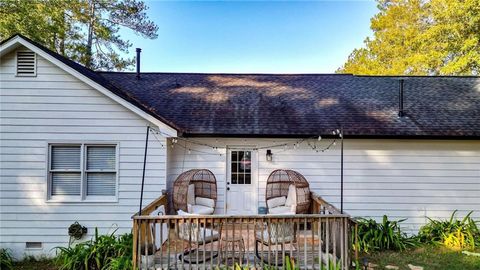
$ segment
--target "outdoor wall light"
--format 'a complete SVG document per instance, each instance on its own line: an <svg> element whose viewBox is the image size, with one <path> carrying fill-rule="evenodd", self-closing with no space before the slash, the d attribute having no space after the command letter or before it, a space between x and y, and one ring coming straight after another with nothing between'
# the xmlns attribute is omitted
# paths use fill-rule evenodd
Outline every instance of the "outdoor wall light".
<svg viewBox="0 0 480 270"><path fill-rule="evenodd" d="M270 162L273 160L273 155L271 150L269 148L266 152L266 160Z"/></svg>

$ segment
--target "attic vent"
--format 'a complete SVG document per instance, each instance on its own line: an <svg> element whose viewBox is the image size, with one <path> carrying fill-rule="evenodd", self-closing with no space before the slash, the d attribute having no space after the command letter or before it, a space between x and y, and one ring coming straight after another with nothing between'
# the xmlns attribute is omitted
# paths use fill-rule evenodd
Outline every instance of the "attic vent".
<svg viewBox="0 0 480 270"><path fill-rule="evenodd" d="M29 249L41 249L42 247L42 242L26 242L26 248Z"/></svg>
<svg viewBox="0 0 480 270"><path fill-rule="evenodd" d="M17 76L36 76L36 55L34 52L30 51L17 51L17 63L16 61L17 66L16 73L17 71Z"/></svg>

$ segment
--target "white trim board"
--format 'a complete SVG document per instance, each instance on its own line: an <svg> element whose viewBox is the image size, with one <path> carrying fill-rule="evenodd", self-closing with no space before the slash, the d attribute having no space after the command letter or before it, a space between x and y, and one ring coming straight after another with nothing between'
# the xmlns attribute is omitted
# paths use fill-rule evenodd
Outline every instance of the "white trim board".
<svg viewBox="0 0 480 270"><path fill-rule="evenodd" d="M168 137L177 137L177 131L173 128L166 124L127 101L91 79L72 68L40 49L38 47L19 36L18 35L0 46L0 57L14 49L20 45L22 45L44 58L56 65L68 73L74 76L80 80L126 108L155 125Z"/></svg>

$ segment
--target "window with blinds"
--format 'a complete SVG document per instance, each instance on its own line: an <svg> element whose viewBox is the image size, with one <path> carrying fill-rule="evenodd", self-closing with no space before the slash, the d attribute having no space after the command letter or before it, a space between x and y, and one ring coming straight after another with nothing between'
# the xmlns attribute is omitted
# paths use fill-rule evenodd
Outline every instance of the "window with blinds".
<svg viewBox="0 0 480 270"><path fill-rule="evenodd" d="M87 146L86 178L87 180L87 196L115 196L116 176L115 168L116 166L116 154L115 147L109 146Z"/></svg>
<svg viewBox="0 0 480 270"><path fill-rule="evenodd" d="M81 196L81 146L51 146L51 183L52 181L51 190L51 195L54 196L60 195L67 196Z"/></svg>
<svg viewBox="0 0 480 270"><path fill-rule="evenodd" d="M50 197L57 198L65 197L70 198L86 199L93 198L111 198L116 196L117 175L116 150L116 145L50 145L50 165L49 169Z"/></svg>

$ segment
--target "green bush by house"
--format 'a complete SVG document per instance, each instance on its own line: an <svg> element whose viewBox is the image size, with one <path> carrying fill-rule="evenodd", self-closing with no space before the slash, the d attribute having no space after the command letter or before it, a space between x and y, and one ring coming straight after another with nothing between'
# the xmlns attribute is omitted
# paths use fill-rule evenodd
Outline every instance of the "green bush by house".
<svg viewBox="0 0 480 270"><path fill-rule="evenodd" d="M429 222L420 229L418 234L418 238L422 243L433 244L441 244L447 247L457 249L473 249L480 246L480 230L478 224L480 221L475 221L471 216L473 211L460 220L455 218L456 212L458 211L454 211L448 220L435 220L429 218Z"/></svg>
<svg viewBox="0 0 480 270"><path fill-rule="evenodd" d="M107 235L98 235L98 229L96 229L94 238L88 241L82 242L66 247L57 247L59 253L55 260L60 270L109 270L132 269L133 237L131 233L117 236L114 235L115 232Z"/></svg>

